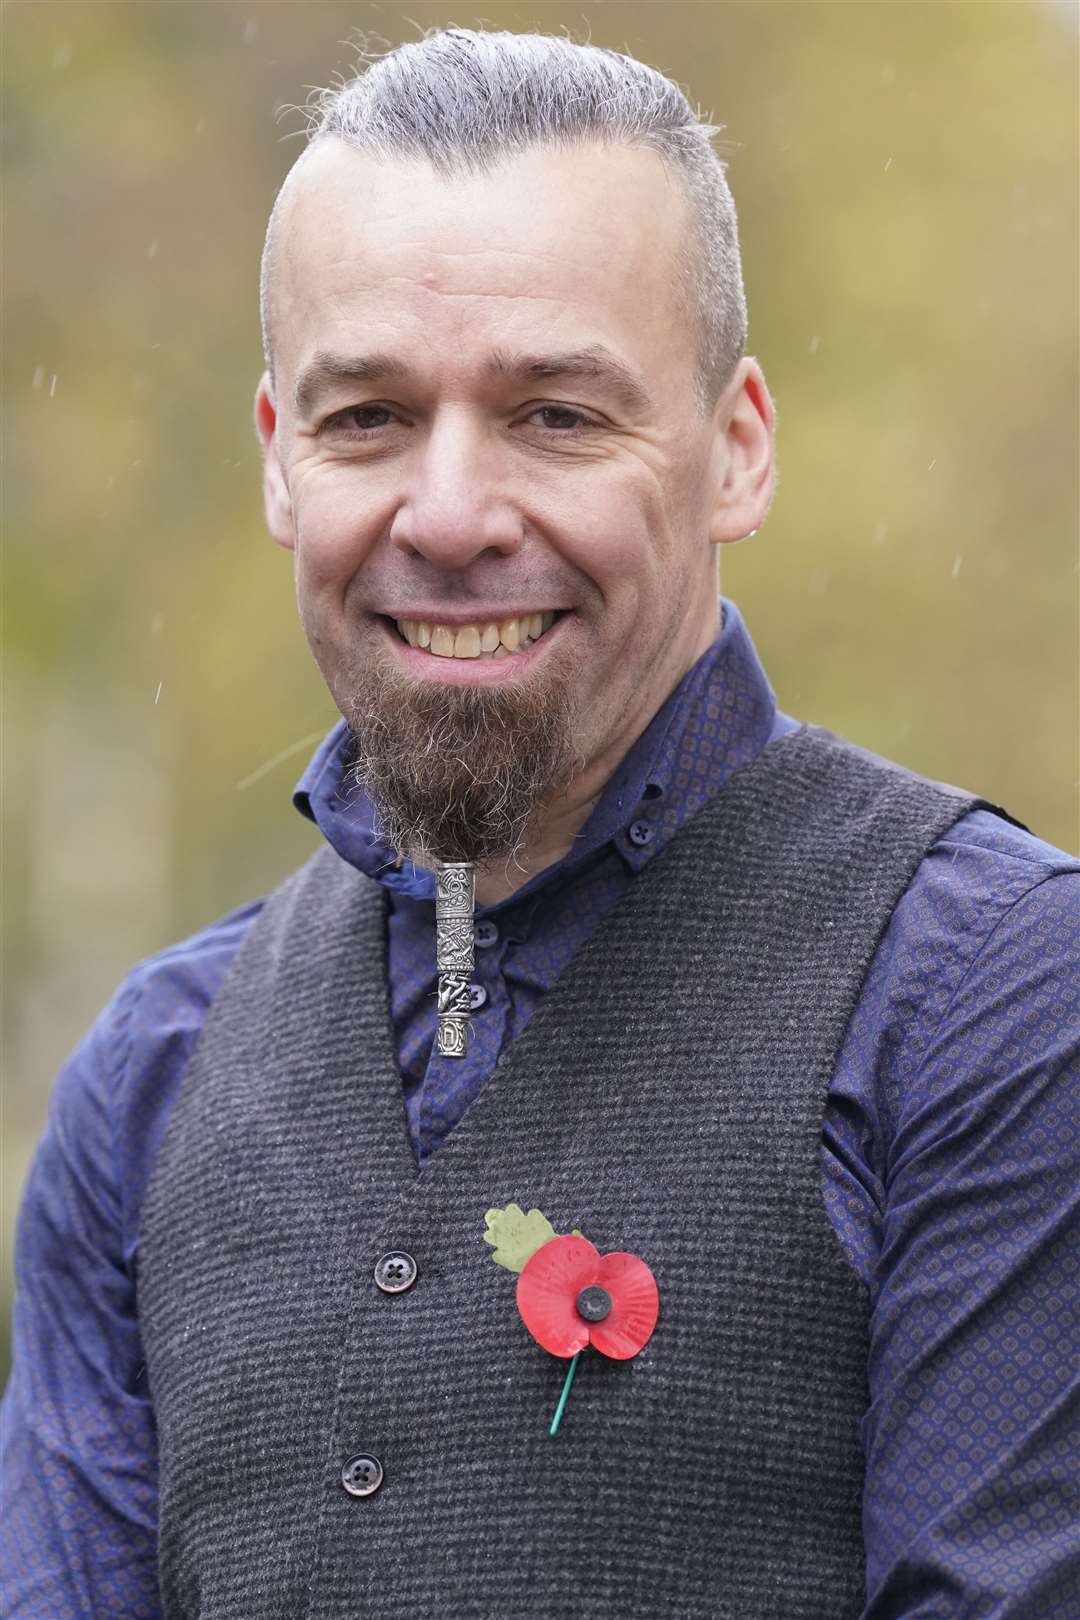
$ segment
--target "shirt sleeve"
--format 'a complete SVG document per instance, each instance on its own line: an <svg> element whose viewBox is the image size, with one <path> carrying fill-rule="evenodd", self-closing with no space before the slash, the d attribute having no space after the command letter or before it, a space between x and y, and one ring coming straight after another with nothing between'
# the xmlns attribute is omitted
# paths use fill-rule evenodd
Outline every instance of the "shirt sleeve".
<svg viewBox="0 0 1080 1620"><path fill-rule="evenodd" d="M1080 1500L1077 1487L1077 1398L1080 1391L1076 1311L1080 1258L1076 1212L1080 1191L1080 873L1048 877L1008 908L968 969L905 1086L885 1164L882 1244L871 1290L870 1406L864 1423L867 1601L862 1620L1074 1620L1080 1613Z"/></svg>
<svg viewBox="0 0 1080 1620"><path fill-rule="evenodd" d="M153 1620L159 1615L156 1549L156 1445L129 1267L122 1240L122 1193L116 1166L113 1099L125 1059L135 989L129 984L116 997L64 1067L53 1090L48 1123L35 1155L22 1202L16 1240L12 1372L0 1413L0 1585L4 1594L3 1612L13 1620L85 1620L91 1615Z"/></svg>

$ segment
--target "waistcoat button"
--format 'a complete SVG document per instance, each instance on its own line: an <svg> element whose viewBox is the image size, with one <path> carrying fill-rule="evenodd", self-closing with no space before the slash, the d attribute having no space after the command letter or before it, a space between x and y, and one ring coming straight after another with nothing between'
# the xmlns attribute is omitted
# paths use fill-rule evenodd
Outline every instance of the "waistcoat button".
<svg viewBox="0 0 1080 1620"><path fill-rule="evenodd" d="M498 928L494 921L483 919L476 923L474 929L474 938L476 946L482 949L490 948L498 942L499 936Z"/></svg>
<svg viewBox="0 0 1080 1620"><path fill-rule="evenodd" d="M485 1005L488 999L488 992L482 984L472 982L469 989L469 1005L471 1011L478 1011Z"/></svg>
<svg viewBox="0 0 1080 1620"><path fill-rule="evenodd" d="M414 1258L405 1251L390 1251L382 1256L377 1263L374 1273L374 1279L379 1289L385 1293L394 1294L406 1291L416 1281L417 1267Z"/></svg>
<svg viewBox="0 0 1080 1620"><path fill-rule="evenodd" d="M635 847L645 847L651 842L654 836L654 828L650 823L644 820L638 819L631 823L628 829L628 839Z"/></svg>
<svg viewBox="0 0 1080 1620"><path fill-rule="evenodd" d="M357 1497L365 1497L374 1493L382 1484L384 1477L383 1467L378 1458L371 1454L358 1454L350 1459L342 1469L341 1482L345 1490L351 1495Z"/></svg>

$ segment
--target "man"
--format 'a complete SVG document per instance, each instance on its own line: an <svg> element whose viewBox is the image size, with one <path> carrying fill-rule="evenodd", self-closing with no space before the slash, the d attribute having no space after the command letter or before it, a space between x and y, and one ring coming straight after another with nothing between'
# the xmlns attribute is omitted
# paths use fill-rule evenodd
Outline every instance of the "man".
<svg viewBox="0 0 1080 1620"><path fill-rule="evenodd" d="M342 718L296 792L327 846L274 894L136 969L63 1073L23 1205L15 1372L6 1400L5 1551L10 1613L26 1615L389 1616L1062 1617L1078 1612L1080 1569L1066 1411L1075 1373L1064 1309L1075 1288L1075 1157L1077 864L969 795L922 780L780 715L737 610L715 600L713 549L759 527L773 491L773 406L746 337L734 212L721 168L679 90L642 64L560 39L448 31L394 52L323 102L270 222L262 281L267 368L255 398L270 533L293 554L301 620ZM464 1056L437 1050L435 870L475 867L476 917Z"/></svg>

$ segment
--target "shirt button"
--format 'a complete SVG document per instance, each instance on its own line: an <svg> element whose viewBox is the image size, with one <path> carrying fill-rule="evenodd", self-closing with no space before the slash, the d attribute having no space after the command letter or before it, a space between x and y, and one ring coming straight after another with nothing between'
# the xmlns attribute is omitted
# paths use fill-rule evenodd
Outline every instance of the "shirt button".
<svg viewBox="0 0 1080 1620"><path fill-rule="evenodd" d="M482 984L474 982L469 985L469 1005L471 1011L477 1011L485 1005L488 999L488 993Z"/></svg>
<svg viewBox="0 0 1080 1620"><path fill-rule="evenodd" d="M654 836L654 828L650 823L644 820L638 819L630 824L627 835L631 844L637 847L644 847L651 843Z"/></svg>
<svg viewBox="0 0 1080 1620"><path fill-rule="evenodd" d="M354 1497L366 1497L378 1490L384 1480L384 1471L380 1460L372 1454L358 1454L350 1459L342 1469L341 1482L345 1490Z"/></svg>
<svg viewBox="0 0 1080 1620"><path fill-rule="evenodd" d="M474 929L474 938L476 946L482 949L487 949L497 944L499 937L498 927L493 921L485 919L477 922Z"/></svg>
<svg viewBox="0 0 1080 1620"><path fill-rule="evenodd" d="M385 1293L394 1294L403 1292L412 1286L417 1276L417 1266L412 1256L404 1251L390 1251L380 1258L374 1270L374 1279L379 1289Z"/></svg>

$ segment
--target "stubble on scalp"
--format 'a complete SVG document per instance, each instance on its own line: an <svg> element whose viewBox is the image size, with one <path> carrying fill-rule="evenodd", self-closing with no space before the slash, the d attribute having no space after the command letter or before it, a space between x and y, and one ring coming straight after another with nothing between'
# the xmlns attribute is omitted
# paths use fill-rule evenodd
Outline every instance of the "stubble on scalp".
<svg viewBox="0 0 1080 1620"><path fill-rule="evenodd" d="M368 669L345 715L355 738L348 759L348 777L371 796L382 835L399 854L430 868L443 861L470 861L487 868L518 861L541 812L569 783L581 762L574 751L570 681L565 673L544 671L543 678L505 682L496 687L452 686L409 677L381 659Z"/></svg>

